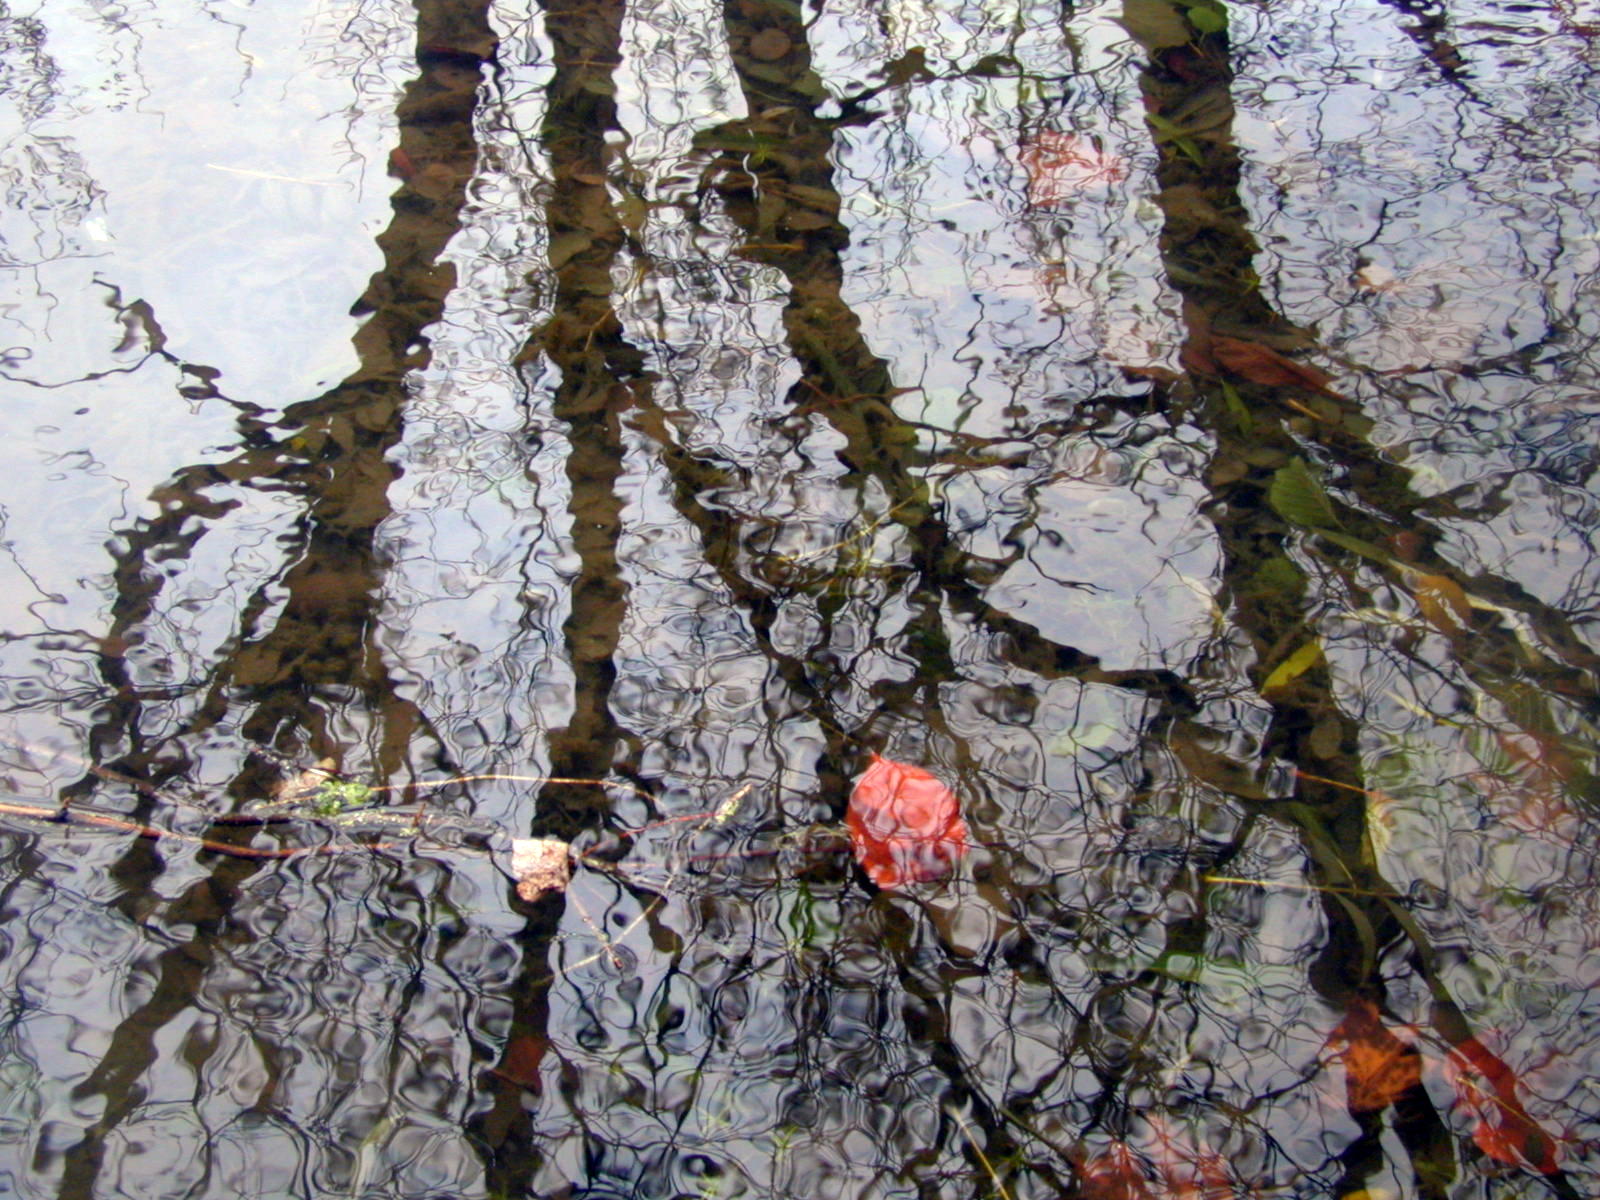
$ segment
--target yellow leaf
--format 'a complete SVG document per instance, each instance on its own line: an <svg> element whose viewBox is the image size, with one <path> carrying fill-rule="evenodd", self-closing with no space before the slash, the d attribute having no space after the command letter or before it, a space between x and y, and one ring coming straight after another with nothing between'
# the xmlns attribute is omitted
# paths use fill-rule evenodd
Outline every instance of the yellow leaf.
<svg viewBox="0 0 1600 1200"><path fill-rule="evenodd" d="M1264 693L1284 687L1321 661L1323 657L1319 639L1312 638L1279 663L1267 677L1262 686Z"/></svg>

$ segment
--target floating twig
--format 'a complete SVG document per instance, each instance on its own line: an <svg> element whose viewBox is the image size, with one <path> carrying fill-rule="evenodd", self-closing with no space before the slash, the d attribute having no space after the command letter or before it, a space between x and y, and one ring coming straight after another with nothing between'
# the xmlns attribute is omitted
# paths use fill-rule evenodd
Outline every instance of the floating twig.
<svg viewBox="0 0 1600 1200"><path fill-rule="evenodd" d="M118 830L151 840L172 840L197 846L204 850L232 857L263 860L281 860L304 856L323 856L363 852L376 853L401 849L393 843L355 843L347 845L266 848L246 846L188 834L127 820L87 808L66 806L48 807L0 801L0 813L19 816L54 824L85 825Z"/></svg>

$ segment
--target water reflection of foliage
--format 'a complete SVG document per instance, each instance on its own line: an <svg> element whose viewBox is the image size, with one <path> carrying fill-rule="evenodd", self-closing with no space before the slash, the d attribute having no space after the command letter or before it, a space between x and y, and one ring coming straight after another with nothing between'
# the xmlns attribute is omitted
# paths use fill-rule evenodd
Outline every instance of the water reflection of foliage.
<svg viewBox="0 0 1600 1200"><path fill-rule="evenodd" d="M502 898L494 885L422 864L389 877L346 871L255 884L227 913L244 930L276 930L236 955L289 979L348 950L385 980L353 1020L259 1013L260 1042L281 1059L298 1035L332 1055L342 1029L395 1049L423 1083L406 1116L443 1124L473 1108L492 1174L511 1190L554 1191L581 1179L791 1192L880 1183L972 1191L978 1146L999 1180L1019 1193L1087 1186L1098 1162L1154 1160L1164 1137L1229 1153L1242 1188L1329 1190L1383 1148L1377 1119L1317 1113L1311 1087L1336 1007L1377 995L1413 1020L1446 982L1474 1022L1540 1037L1559 1020L1531 1015L1556 1003L1510 947L1515 936L1577 956L1514 895L1519 874L1485 871L1482 890L1432 868L1431 849L1526 855L1529 824L1575 896L1591 869L1563 835L1586 805L1592 653L1571 625L1584 588L1534 597L1473 542L1468 519L1486 510L1527 511L1506 487L1449 480L1421 496L1385 444L1328 397L1294 397L1297 408L1244 378L1126 379L1112 364L1080 360L1119 319L1114 304L1090 319L1064 288L1091 299L1141 254L1202 309L1220 296L1243 335L1307 344L1305 308L1240 287L1298 264L1253 242L1311 205L1247 217L1214 96L1204 130L1112 117L1118 145L1157 170L1160 212L1022 213L1018 278L1062 262L1055 313L1008 291L1009 268L962 266L988 251L983 236L941 241L944 201L1023 191L1011 155L1034 132L1131 96L1133 73L1074 73L1072 97L1028 108L1029 90L1061 84L1060 62L1093 62L1107 30L892 9L887 32L827 38L753 6L682 46L716 46L751 115L742 121L694 108L702 76L647 90L629 111L694 168L635 187L658 161L605 98L627 92L609 41L530 75L573 127L518 142L516 64L501 64L478 115L504 155L502 215L526 201L546 218L504 233L486 256L507 272L535 250L552 256L520 293L555 307L533 339L507 318L500 344L524 345L524 380L502 429L462 419L448 394L407 395L369 429L339 397L284 440L252 426L246 458L195 468L162 494L175 507L121 556L126 641L176 608L155 564L194 553L226 506L279 497L333 529L346 487L369 503L351 539L300 540L330 562L353 546L366 573L312 609L334 627L302 658L246 654L259 694L236 698L227 647L168 653L211 673L196 717L152 747L152 690L106 722L150 772L186 773L204 738L237 748L227 714L259 703L255 735L356 753L363 740L386 773L411 759L405 706L441 720L435 735L455 756L551 755L656 781L671 812L708 782L753 775L773 830L827 816L862 739L897 738L957 779L996 844L947 896L867 902L835 873L767 873L757 861L681 885L664 904L617 879L591 879L583 902L598 920L644 921L628 962L589 962L581 980L527 994L549 955L585 957L581 920L536 911L522 934L525 960L492 934ZM1218 551L1202 570L1158 558L1187 600L1169 626L1139 625L1132 602L1105 635L1129 663L1109 664L1085 649L1088 570L1042 572L1063 633L1021 616L1002 586L1007 571L1074 532L1061 514L1122 501L1149 518L1121 525L1124 559L1181 496L1191 539ZM1344 368L1395 427L1435 424L1438 461L1465 469L1445 440L1463 395L1490 395L1471 372L1383 384L1385 345L1357 335L1321 361ZM391 507L384 459L404 414L427 413L434 441L407 439L411 476L456 498L388 542L372 532ZM443 272L372 324L386 386L420 360L410 349L444 310ZM1436 1193L1456 1166L1436 1115L1397 1116L1404 1151ZM418 560L465 535L457 578L440 571L470 620L439 635L412 629L441 591ZM809 59L814 40L871 83L853 106L825 109ZM331 933L345 912L319 889L341 887L406 915L368 933ZM1195 336L1193 313L1137 296L1147 343ZM888 351L876 331L962 328L961 349ZM344 676L385 657L438 674L341 692ZM1282 472L1299 470L1322 490L1309 519L1270 503ZM229 963L174 976L174 989L243 993ZM1148 56L1165 85L1217 84L1182 54ZM1504 963L1517 983L1496 1006L1471 979L1481 963ZM336 1141L359 1148L383 1125L351 1101ZM594 806L547 793L541 822L594 822ZM494 393L437 367L422 375L467 404ZM1418 931L1395 931L1389 880L1406 880ZM947 275L898 308L893 297L926 261ZM696 58L673 43L640 57L659 76ZM492 1060L492 1114L458 1082ZM1475 964L1414 963L1435 946L1472 946ZM463 265L469 296L497 298L492 270ZM486 791L475 802L527 817L523 797ZM264 589L238 623L252 630L275 610ZM477 1058L455 1037L478 1002ZM497 608L471 609L474 591L497 588ZM210 741L211 771L238 767ZM226 870L206 885L226 895L238 878ZM1582 1050L1582 1011L1571 1010L1575 1055Z"/></svg>

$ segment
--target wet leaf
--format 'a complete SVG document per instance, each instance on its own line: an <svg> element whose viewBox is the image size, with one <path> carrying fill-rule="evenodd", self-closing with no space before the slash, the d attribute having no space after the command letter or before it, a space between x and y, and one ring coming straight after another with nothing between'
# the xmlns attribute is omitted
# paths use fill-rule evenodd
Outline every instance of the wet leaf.
<svg viewBox="0 0 1600 1200"><path fill-rule="evenodd" d="M1218 334L1213 337L1211 351L1214 358L1226 370L1263 387L1288 387L1303 388L1336 399L1345 398L1328 386L1331 377L1318 369L1295 361L1262 344Z"/></svg>
<svg viewBox="0 0 1600 1200"><path fill-rule="evenodd" d="M897 888L909 883L933 881L946 875L969 850L968 832L955 795L938 778L920 768L873 755L869 768L858 781L850 797L846 820L856 860L873 883L882 888Z"/></svg>
<svg viewBox="0 0 1600 1200"><path fill-rule="evenodd" d="M1452 636L1462 633L1471 623L1471 605L1465 592L1458 583L1443 575L1418 572L1406 572L1406 579L1412 588L1420 611L1424 618L1442 634Z"/></svg>
<svg viewBox="0 0 1600 1200"><path fill-rule="evenodd" d="M558 270L577 256L589 250L593 244L594 236L583 228L561 232L551 237L547 253L549 262L552 269Z"/></svg>
<svg viewBox="0 0 1600 1200"><path fill-rule="evenodd" d="M1224 379L1221 383L1221 389L1227 409L1243 433L1249 434L1253 427L1253 420L1246 405L1236 389Z"/></svg>
<svg viewBox="0 0 1600 1200"><path fill-rule="evenodd" d="M1275 472L1269 488L1268 500L1273 509L1285 520L1303 527L1322 530L1339 527L1339 522L1328 496L1303 459L1297 458Z"/></svg>
<svg viewBox="0 0 1600 1200"><path fill-rule="evenodd" d="M1526 1111L1517 1096L1519 1080L1510 1067L1476 1038L1469 1037L1451 1046L1443 1068L1472 1124L1473 1140L1484 1153L1497 1160L1548 1174L1559 1171L1558 1152L1561 1139L1550 1134Z"/></svg>
<svg viewBox="0 0 1600 1200"><path fill-rule="evenodd" d="M1192 1135L1178 1132L1159 1116L1149 1115L1146 1120L1152 1132L1154 1145L1148 1151L1164 1184L1163 1200L1232 1200L1239 1192L1233 1172L1225 1158L1215 1151L1195 1145Z"/></svg>
<svg viewBox="0 0 1600 1200"><path fill-rule="evenodd" d="M1378 1111L1390 1106L1402 1095L1421 1084L1422 1059L1416 1046L1400 1038L1382 1023L1375 1003L1368 998L1359 997L1352 1001L1344 1018L1330 1035L1327 1043L1345 1067L1348 1108L1354 1113Z"/></svg>
<svg viewBox="0 0 1600 1200"><path fill-rule="evenodd" d="M1155 139L1158 145L1169 143L1176 147L1180 152L1197 166L1203 167L1205 163L1204 157L1197 143L1189 136L1184 128L1173 121L1155 112L1146 112L1145 117L1146 122L1157 135ZM1169 266L1167 271L1175 280L1179 278L1174 268ZM1195 276L1193 282L1202 282L1199 276Z"/></svg>
<svg viewBox="0 0 1600 1200"><path fill-rule="evenodd" d="M1368 795L1367 818L1367 831L1374 855L1380 857L1389 852L1398 824L1396 816L1397 801L1383 792L1370 791Z"/></svg>
<svg viewBox="0 0 1600 1200"><path fill-rule="evenodd" d="M1366 263L1353 275L1353 281L1363 290L1375 292L1388 292L1397 290L1404 285L1393 271L1377 263Z"/></svg>
<svg viewBox="0 0 1600 1200"><path fill-rule="evenodd" d="M1201 0L1201 2L1186 6L1186 16L1195 29L1203 33L1219 33L1227 30L1227 14L1222 5L1214 0Z"/></svg>
<svg viewBox="0 0 1600 1200"><path fill-rule="evenodd" d="M1276 666L1263 682L1262 691L1269 692L1284 687L1321 661L1323 656L1319 638L1313 638L1296 650Z"/></svg>
<svg viewBox="0 0 1600 1200"><path fill-rule="evenodd" d="M1177 383L1182 378L1179 374L1167 368L1156 365L1138 365L1120 362L1116 364L1124 376L1130 379L1147 379L1162 387L1169 387Z"/></svg>
<svg viewBox="0 0 1600 1200"><path fill-rule="evenodd" d="M1202 328L1192 333L1181 346L1179 354L1180 363L1187 371L1204 376L1217 376L1221 371L1212 354L1210 334Z"/></svg>
<svg viewBox="0 0 1600 1200"><path fill-rule="evenodd" d="M528 1089L537 1091L541 1089L542 1081L541 1063L549 1047L548 1039L539 1033L526 1032L512 1034L507 1042L499 1065L491 1069L493 1073L508 1081Z"/></svg>
<svg viewBox="0 0 1600 1200"><path fill-rule="evenodd" d="M749 50L752 57L764 62L775 62L782 59L790 53L792 44L788 36L778 29L768 28L757 33L750 39Z"/></svg>
<svg viewBox="0 0 1600 1200"><path fill-rule="evenodd" d="M1388 566L1395 565L1392 556L1379 547L1365 541L1331 529L1319 529L1319 536L1336 545L1378 564Z"/></svg>
<svg viewBox="0 0 1600 1200"><path fill-rule="evenodd" d="M1185 45L1192 40L1192 32L1174 5L1163 0L1125 0L1122 9L1122 16L1116 19L1142 46L1153 51L1168 47Z"/></svg>
<svg viewBox="0 0 1600 1200"><path fill-rule="evenodd" d="M1337 717L1329 716L1317 721L1307 741L1311 754L1324 761L1335 759L1341 751L1343 738L1343 724Z"/></svg>

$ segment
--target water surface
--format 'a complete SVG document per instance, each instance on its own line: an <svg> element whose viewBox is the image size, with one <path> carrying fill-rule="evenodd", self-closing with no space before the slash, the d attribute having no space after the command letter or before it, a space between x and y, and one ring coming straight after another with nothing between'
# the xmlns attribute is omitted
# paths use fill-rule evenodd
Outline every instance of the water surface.
<svg viewBox="0 0 1600 1200"><path fill-rule="evenodd" d="M0 389L9 417L0 495L0 1190L26 1197L1582 1197L1600 1188L1596 726L1600 713L1596 460L1600 346L1600 9L1581 1L1000 4L417 0L250 3L0 1ZM948 877L880 889L854 863L842 818L872 753L931 771L957 796L973 845ZM531 902L515 892L510 841L534 835L574 845L571 886Z"/></svg>

